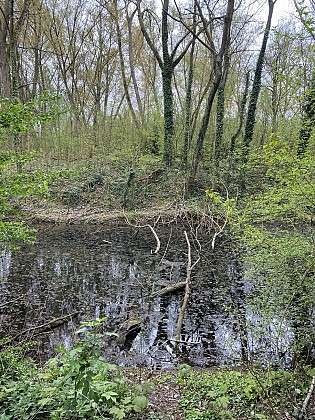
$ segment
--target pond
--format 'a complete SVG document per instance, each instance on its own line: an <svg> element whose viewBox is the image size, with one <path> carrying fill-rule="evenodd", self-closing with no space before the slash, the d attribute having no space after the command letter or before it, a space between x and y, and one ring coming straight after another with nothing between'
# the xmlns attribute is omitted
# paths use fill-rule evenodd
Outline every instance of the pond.
<svg viewBox="0 0 315 420"><path fill-rule="evenodd" d="M73 343L74 332L81 322L106 317L103 331L119 333L120 337L104 337L104 350L109 361L124 366L138 365L159 368L171 368L181 362L197 366L210 366L237 363L244 359L244 338L246 334L246 346L250 345L253 351L268 354L269 359L278 355L266 337L255 338L252 333L244 331L245 320L252 316L245 306L246 283L242 279L236 258L233 254L228 239L220 238L213 251L211 245L212 236L203 235L201 252L192 251L192 262L201 257L192 274L191 294L185 315L179 350L175 351L174 339L178 317L185 291L179 290L160 297L149 298L152 292L186 279L187 261L187 245L184 235L185 226L178 224L155 227L161 243L160 251L155 255L156 241L149 227L136 228L126 225L112 223L107 225L85 224L61 225L47 224L36 226L38 231L36 244L23 246L16 252L3 252L0 263L0 336L18 336L26 340L37 340L37 358L44 360L54 353L54 349L61 345L68 347ZM282 346L286 346L291 337L288 329ZM193 250L198 243L188 231ZM126 325L135 325L134 329L126 330Z"/></svg>

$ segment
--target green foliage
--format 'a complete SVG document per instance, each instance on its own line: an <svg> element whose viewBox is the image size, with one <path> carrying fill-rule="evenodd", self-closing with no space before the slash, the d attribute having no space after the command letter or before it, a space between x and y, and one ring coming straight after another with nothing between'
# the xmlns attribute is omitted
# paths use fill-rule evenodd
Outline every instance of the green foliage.
<svg viewBox="0 0 315 420"><path fill-rule="evenodd" d="M30 129L35 129L41 124L55 119L60 114L61 110L59 103L60 99L58 96L48 93L44 93L35 99L26 103L21 102L15 98L7 99L2 99L0 102L0 139L8 134L18 135L18 134L27 132Z"/></svg>
<svg viewBox="0 0 315 420"><path fill-rule="evenodd" d="M7 216L15 212L14 207L16 203L30 196L36 195L45 198L48 194L48 184L50 177L49 175L36 171L30 173L22 172L17 172L15 165L17 161L27 163L33 158L33 154L27 153L15 153L11 154L7 153L2 155L2 159L0 159L0 247L15 247L22 242L33 242L35 231L26 227L22 222L15 222L6 220Z"/></svg>
<svg viewBox="0 0 315 420"><path fill-rule="evenodd" d="M223 196L214 191L206 191L213 210L228 222L235 245L242 250L244 276L250 290L246 295L247 309L246 327L252 338L266 336L271 346L280 357L294 357L294 363L308 361L314 341L314 326L311 315L315 299L314 272L315 248L313 223L315 219L315 157L306 152L302 158L297 158L295 149L278 134L272 136L269 143L264 146L262 150L252 154L246 166L248 184L247 195L238 200Z"/></svg>
<svg viewBox="0 0 315 420"><path fill-rule="evenodd" d="M76 334L81 338L74 347L69 350L61 348L57 357L50 359L43 368L38 367L33 361L22 358L22 350L10 347L0 353L0 370L1 374L0 387L0 405L2 414L8 419L76 419L103 418L122 419L132 412L138 413L144 410L148 403L146 395L147 390L145 386L132 386L120 373L117 366L107 363L102 354L102 334L98 331L101 327L103 320L90 323L83 323Z"/></svg>
<svg viewBox="0 0 315 420"><path fill-rule="evenodd" d="M291 224L311 221L315 214L315 190L313 186L315 177L315 160L313 155L306 153L302 159L297 158L295 149L287 142L283 141L280 135L274 135L261 152L252 155L247 167L248 180L252 179L252 183L249 184L248 199L246 202L246 209L243 215L247 221L264 222L269 222L279 220Z"/></svg>
<svg viewBox="0 0 315 420"><path fill-rule="evenodd" d="M35 240L35 230L29 228L22 222L14 222L4 221L0 220L0 250L5 248L16 249L21 242L28 243L33 243Z"/></svg>
<svg viewBox="0 0 315 420"><path fill-rule="evenodd" d="M221 369L216 371L201 372L190 369L182 377L182 369L179 373L178 381L181 391L180 405L187 420L211 419L216 420L237 419L259 419L282 418L285 412L292 410L303 401L303 397L307 392L307 377L282 370L262 370L254 369L250 371L241 371Z"/></svg>
<svg viewBox="0 0 315 420"><path fill-rule="evenodd" d="M2 140L11 135L13 136L13 146L14 150L10 152L1 152L0 158L0 247L15 247L22 242L30 242L34 241L34 230L28 229L22 222L12 222L6 220L7 216L14 213L14 207L17 202L30 196L38 195L44 198L48 196L48 185L51 175L32 169L27 172L21 170L26 164L30 165L35 156L35 152L24 152L16 145L20 134L26 133L30 129L35 129L45 122L53 120L60 113L59 98L55 95L44 93L41 96L27 103L19 102L16 98L8 99L4 99L0 101L0 139Z"/></svg>

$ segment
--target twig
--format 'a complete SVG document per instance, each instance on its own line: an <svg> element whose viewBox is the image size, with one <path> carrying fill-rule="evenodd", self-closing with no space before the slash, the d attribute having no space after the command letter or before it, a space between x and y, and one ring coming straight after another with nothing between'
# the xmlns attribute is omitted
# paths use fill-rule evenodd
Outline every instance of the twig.
<svg viewBox="0 0 315 420"><path fill-rule="evenodd" d="M16 335L8 340L5 344L15 341L17 338L30 332L35 332L39 329L39 333L37 333L37 335L44 331L40 331L44 330L49 327L50 328L56 328L56 327L61 325L66 322L68 318L74 317L79 314L79 310L70 314L62 316L62 317L55 318L41 325L31 327L25 330L20 332ZM52 324L57 324L58 325L54 325Z"/></svg>
<svg viewBox="0 0 315 420"><path fill-rule="evenodd" d="M312 379L311 384L306 397L303 403L302 408L302 413L305 414L309 403L314 390L315 384L315 374Z"/></svg>
<svg viewBox="0 0 315 420"><path fill-rule="evenodd" d="M156 248L153 252L151 249L151 253L157 254L159 252L161 244L159 238L154 229L150 224L146 225L149 227L153 234L156 240L157 244Z"/></svg>
<svg viewBox="0 0 315 420"><path fill-rule="evenodd" d="M0 305L0 309L1 309L18 301L22 302L21 301L21 297L20 297L18 298L17 298L13 300L6 302Z"/></svg>

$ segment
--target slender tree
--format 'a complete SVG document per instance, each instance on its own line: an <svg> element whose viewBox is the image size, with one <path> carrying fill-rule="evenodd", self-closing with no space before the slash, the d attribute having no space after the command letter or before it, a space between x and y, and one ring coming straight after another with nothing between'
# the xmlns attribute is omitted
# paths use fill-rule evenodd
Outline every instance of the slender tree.
<svg viewBox="0 0 315 420"><path fill-rule="evenodd" d="M10 15L10 0L6 0L3 2L1 2L0 15L0 98L9 97L11 92L10 81L10 74L9 57L7 49L7 44L9 35Z"/></svg>
<svg viewBox="0 0 315 420"><path fill-rule="evenodd" d="M247 72L245 78L245 85L241 101L239 107L239 121L238 126L236 132L232 135L231 139L230 148L230 152L233 153L235 149L237 139L240 135L244 124L246 105L248 97L250 72Z"/></svg>
<svg viewBox="0 0 315 420"><path fill-rule="evenodd" d="M247 115L243 142L244 146L243 151L243 157L245 162L248 157L249 150L249 146L252 141L253 137L255 124L256 120L256 110L260 92L261 88L262 72L263 68L266 49L269 36L274 8L274 6L277 0L268 0L268 6L269 8L267 22L265 27L263 39L255 70L254 79L249 101L249 105Z"/></svg>
<svg viewBox="0 0 315 420"><path fill-rule="evenodd" d="M190 50L187 86L185 106L185 122L184 141L182 155L182 164L183 168L187 168L188 160L188 154L190 147L191 143L192 131L192 92L194 73L195 48L196 44L196 39L194 36L193 39ZM196 1L194 1L193 22L192 31L196 34L197 22L197 8Z"/></svg>
<svg viewBox="0 0 315 420"><path fill-rule="evenodd" d="M213 57L213 67L211 72L214 76L211 87L209 92L205 109L198 135L187 183L187 189L190 191L195 181L198 167L201 159L204 142L208 126L212 108L216 94L221 82L223 67L223 61L226 50L229 48L231 38L230 35L233 15L234 13L234 0L228 0L226 11L224 18L223 28L219 50L217 52L214 42L212 33L208 30L208 26L199 3L197 3L199 13L203 23L208 44L204 45L210 50Z"/></svg>
<svg viewBox="0 0 315 420"><path fill-rule="evenodd" d="M169 28L169 14L170 4L169 0L164 0L162 4L161 43L162 41L162 57L160 54L157 46L154 42L148 31L144 21L144 11L141 10L141 0L137 0L138 17L141 29L144 36L160 67L162 75L163 102L164 106L164 161L167 167L172 166L173 160L173 146L174 124L174 105L172 83L175 68L185 55L189 48L192 41L188 42L177 56L176 55L179 48L187 38L189 31L186 32L170 51Z"/></svg>
<svg viewBox="0 0 315 420"><path fill-rule="evenodd" d="M0 84L0 93L2 97L8 97L10 96L20 98L19 83L18 54L18 45L19 37L27 16L31 2L31 0L24 0L21 4L20 10L16 13L14 0L5 0L0 6L0 75L1 79Z"/></svg>
<svg viewBox="0 0 315 420"><path fill-rule="evenodd" d="M228 49L226 48L224 56L223 73L221 81L218 89L217 96L217 104L216 123L215 146L215 159L216 167L218 167L221 156L222 141L223 137L224 127L225 100L225 88L229 69L230 63L230 57Z"/></svg>

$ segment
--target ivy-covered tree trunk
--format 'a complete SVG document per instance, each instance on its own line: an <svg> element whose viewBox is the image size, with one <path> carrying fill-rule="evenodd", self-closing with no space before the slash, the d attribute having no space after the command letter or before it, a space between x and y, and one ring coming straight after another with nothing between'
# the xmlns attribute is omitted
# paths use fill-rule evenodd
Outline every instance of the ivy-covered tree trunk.
<svg viewBox="0 0 315 420"><path fill-rule="evenodd" d="M162 72L163 90L164 114L164 161L167 167L172 166L173 158L173 147L174 125L174 113L173 98L172 85L173 67L171 63L167 65L165 64Z"/></svg>
<svg viewBox="0 0 315 420"><path fill-rule="evenodd" d="M146 40L158 63L162 73L163 100L164 106L164 151L163 160L167 167L171 167L173 162L173 147L174 125L174 109L172 85L174 70L177 65L187 52L190 46L191 42L187 42L186 47L185 45L175 59L176 52L186 38L189 32L182 36L175 46L173 47L171 53L169 50L169 27L168 23L169 7L169 0L163 0L162 11L162 25L161 29L162 37L162 58L154 41L150 36L144 23L143 16L143 12L141 12L141 0L137 0L138 17L141 30Z"/></svg>
<svg viewBox="0 0 315 420"><path fill-rule="evenodd" d="M173 61L170 55L168 47L168 22L169 0L164 0L162 12L162 44L163 62L164 64L162 70L163 91L164 109L164 161L167 167L172 166L173 154L173 146L174 124L174 113L173 100L172 81L174 69Z"/></svg>
<svg viewBox="0 0 315 420"><path fill-rule="evenodd" d="M307 149L310 137L312 133L314 128L315 118L315 72L312 78L312 82L305 99L303 107L302 125L299 134L299 140L298 144L297 153L298 157L303 157Z"/></svg>
<svg viewBox="0 0 315 420"><path fill-rule="evenodd" d="M183 168L187 169L188 159L188 155L191 143L192 129L192 118L191 114L192 102L192 91L194 71L194 60L196 40L194 37L193 39L190 51L188 75L186 96L185 111L185 122L184 141L182 155L182 164ZM196 31L196 22L197 18L196 9L196 2L194 2L194 6L193 25L192 29L194 34Z"/></svg>
<svg viewBox="0 0 315 420"><path fill-rule="evenodd" d="M217 96L217 106L216 125L215 148L215 156L216 168L218 168L219 163L221 156L221 152L223 136L224 128L225 101L225 89L229 68L230 64L230 60L229 51L227 47L224 54L223 75L218 89Z"/></svg>
<svg viewBox="0 0 315 420"><path fill-rule="evenodd" d="M215 156L216 168L219 163L221 155L221 148L223 136L224 126L224 115L225 95L225 91L224 87L222 83L220 83L217 94L217 107L216 124L215 147Z"/></svg>
<svg viewBox="0 0 315 420"><path fill-rule="evenodd" d="M243 142L244 143L243 156L245 162L248 158L249 146L253 138L254 130L256 119L256 110L260 92L261 87L261 83L262 73L266 49L270 31L274 7L276 0L268 0L269 8L267 23L266 24L262 43L259 55L256 66L253 84L249 102Z"/></svg>
<svg viewBox="0 0 315 420"><path fill-rule="evenodd" d="M10 88L10 72L8 54L7 47L9 31L9 20L10 4L10 0L6 0L1 10L0 15L0 98L9 97L11 89Z"/></svg>

